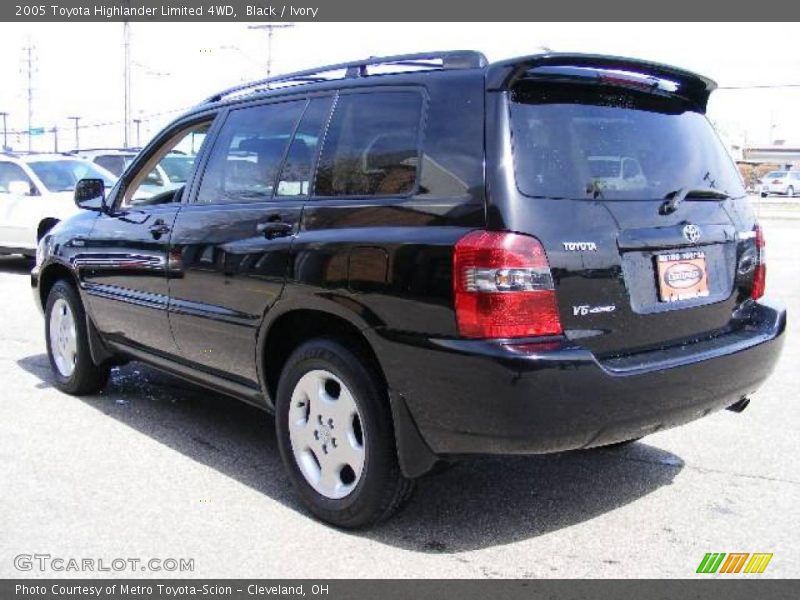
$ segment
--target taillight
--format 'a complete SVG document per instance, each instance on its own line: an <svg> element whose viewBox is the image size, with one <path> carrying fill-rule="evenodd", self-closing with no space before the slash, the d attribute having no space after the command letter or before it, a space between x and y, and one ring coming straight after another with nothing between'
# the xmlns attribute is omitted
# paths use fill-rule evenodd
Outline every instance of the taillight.
<svg viewBox="0 0 800 600"><path fill-rule="evenodd" d="M552 275L544 249L536 238L525 235L505 232L473 231L461 238L455 245L453 263L455 311L460 335L471 338L513 338L562 334L562 329L557 307Z"/></svg>
<svg viewBox="0 0 800 600"><path fill-rule="evenodd" d="M754 300L760 298L765 294L766 272L765 249L765 241L762 228L759 224L754 227L755 236L756 256L756 265L754 271L753 285L752 287L751 296Z"/></svg>

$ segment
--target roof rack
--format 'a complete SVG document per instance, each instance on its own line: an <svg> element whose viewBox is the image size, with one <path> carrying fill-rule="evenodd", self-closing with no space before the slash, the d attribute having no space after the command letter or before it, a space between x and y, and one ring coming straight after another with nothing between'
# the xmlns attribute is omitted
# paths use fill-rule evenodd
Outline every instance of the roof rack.
<svg viewBox="0 0 800 600"><path fill-rule="evenodd" d="M246 92L255 93L265 88L270 90L274 84L291 85L322 82L343 79L353 79L370 76L369 68L383 66L398 68L397 73L416 69L441 70L483 68L489 63L483 54L476 51L464 50L455 51L430 52L380 57L371 57L365 60L340 63L268 78L230 88L216 94L204 100L203 104L217 102L232 95ZM330 77L325 75L337 71L344 71L344 76ZM386 74L384 70L381 74Z"/></svg>

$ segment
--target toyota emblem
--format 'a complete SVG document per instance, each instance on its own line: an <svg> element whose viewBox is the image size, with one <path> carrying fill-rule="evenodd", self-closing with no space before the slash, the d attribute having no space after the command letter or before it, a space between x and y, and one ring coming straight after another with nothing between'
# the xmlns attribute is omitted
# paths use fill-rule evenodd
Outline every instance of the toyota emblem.
<svg viewBox="0 0 800 600"><path fill-rule="evenodd" d="M701 229L696 225L692 224L688 224L683 227L683 235L690 243L694 243L698 242L701 236Z"/></svg>

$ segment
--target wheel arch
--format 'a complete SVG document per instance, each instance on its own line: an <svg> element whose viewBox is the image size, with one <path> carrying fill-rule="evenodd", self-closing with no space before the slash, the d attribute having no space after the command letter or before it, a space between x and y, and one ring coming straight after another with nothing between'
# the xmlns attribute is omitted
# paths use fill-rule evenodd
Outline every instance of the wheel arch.
<svg viewBox="0 0 800 600"><path fill-rule="evenodd" d="M38 291L40 303L44 313L46 310L48 297L54 285L59 281L65 281L73 286L81 299L85 316L89 346L92 362L98 366L114 358L114 354L105 343L96 328L90 314L89 308L83 299L76 275L70 268L59 262L51 262L41 269L38 279Z"/></svg>
<svg viewBox="0 0 800 600"><path fill-rule="evenodd" d="M411 478L419 477L432 470L439 460L424 440L404 400L391 392L385 372L376 352L364 332L367 327L336 313L317 308L296 308L283 312L274 318L262 330L258 345L258 368L259 376L269 409L274 411L278 382L282 371L292 351L304 342L314 338L327 337L347 343L347 347L365 360L378 376L380 385L385 392L384 400L389 403L399 464L405 476Z"/></svg>
<svg viewBox="0 0 800 600"><path fill-rule="evenodd" d="M64 280L72 285L79 291L77 279L73 271L63 264L59 262L52 262L43 266L40 271L38 279L38 289L39 297L42 308L46 307L48 297L53 286L58 280Z"/></svg>
<svg viewBox="0 0 800 600"><path fill-rule="evenodd" d="M373 348L363 333L364 326L356 323L340 314L315 307L313 308L295 308L284 311L272 319L262 329L258 345L258 372L270 409L274 409L274 401L281 372L292 351L304 342L314 338L327 337L348 341L354 344L353 349L374 368L380 379L382 385L386 386L386 378L379 360Z"/></svg>
<svg viewBox="0 0 800 600"><path fill-rule="evenodd" d="M37 227L37 236L36 238L38 242L56 225L60 222L60 219L52 217L47 217L42 219L39 223Z"/></svg>

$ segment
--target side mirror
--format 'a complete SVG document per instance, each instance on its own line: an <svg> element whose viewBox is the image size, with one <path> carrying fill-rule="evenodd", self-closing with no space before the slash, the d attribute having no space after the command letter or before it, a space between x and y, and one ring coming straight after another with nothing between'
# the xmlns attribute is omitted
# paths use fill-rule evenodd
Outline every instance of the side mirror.
<svg viewBox="0 0 800 600"><path fill-rule="evenodd" d="M105 200L105 182L101 179L86 178L78 181L75 186L74 195L75 204L80 208L88 210L99 211L104 210Z"/></svg>
<svg viewBox="0 0 800 600"><path fill-rule="evenodd" d="M7 186L8 192L12 194L19 195L32 195L32 188L31 184L25 181L21 180L17 180L15 181L10 181Z"/></svg>

